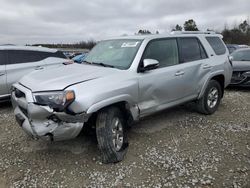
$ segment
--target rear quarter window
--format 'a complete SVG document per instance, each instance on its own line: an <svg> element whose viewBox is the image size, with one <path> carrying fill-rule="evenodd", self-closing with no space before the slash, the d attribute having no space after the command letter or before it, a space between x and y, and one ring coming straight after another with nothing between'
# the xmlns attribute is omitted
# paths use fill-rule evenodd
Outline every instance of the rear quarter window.
<svg viewBox="0 0 250 188"><path fill-rule="evenodd" d="M55 57L62 58L67 58L64 54L63 52L59 51L58 50L55 54L54 52L55 56Z"/></svg>
<svg viewBox="0 0 250 188"><path fill-rule="evenodd" d="M222 41L219 37L206 37L206 39L210 45L213 49L216 55L222 55L226 53L226 48Z"/></svg>
<svg viewBox="0 0 250 188"><path fill-rule="evenodd" d="M42 57L42 59L45 59L51 57L63 58L66 59L67 57L62 53L64 52L59 51L55 52L54 53L52 52L40 52L40 54Z"/></svg>

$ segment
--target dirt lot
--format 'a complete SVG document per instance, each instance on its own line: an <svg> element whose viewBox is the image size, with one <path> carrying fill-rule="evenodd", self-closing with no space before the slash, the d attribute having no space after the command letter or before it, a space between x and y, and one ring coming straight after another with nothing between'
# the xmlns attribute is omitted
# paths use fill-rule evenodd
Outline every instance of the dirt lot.
<svg viewBox="0 0 250 188"><path fill-rule="evenodd" d="M105 165L100 162L99 153L94 136L82 136L72 141L53 143L47 143L40 141L35 141L27 137L15 121L10 104L0 104L0 188L5 187L108 187L112 186L119 187L238 187L250 187L250 90L231 90L226 91L225 96L218 112L211 116L203 116L193 111L190 105L183 106L162 112L145 119L133 127L129 133L130 146L125 160L119 164Z"/></svg>

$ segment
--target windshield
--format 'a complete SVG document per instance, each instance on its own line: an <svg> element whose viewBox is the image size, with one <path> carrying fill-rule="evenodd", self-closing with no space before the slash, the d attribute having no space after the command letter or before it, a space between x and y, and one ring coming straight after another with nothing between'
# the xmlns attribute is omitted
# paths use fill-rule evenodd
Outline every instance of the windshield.
<svg viewBox="0 0 250 188"><path fill-rule="evenodd" d="M141 40L127 39L118 39L114 40L100 41L90 52L85 60L86 62L90 63L108 65L106 66L114 67L120 69L128 69L132 63L137 52L140 46L142 41Z"/></svg>
<svg viewBox="0 0 250 188"><path fill-rule="evenodd" d="M233 57L233 61L250 61L250 50L244 50L242 51L236 51L231 54Z"/></svg>

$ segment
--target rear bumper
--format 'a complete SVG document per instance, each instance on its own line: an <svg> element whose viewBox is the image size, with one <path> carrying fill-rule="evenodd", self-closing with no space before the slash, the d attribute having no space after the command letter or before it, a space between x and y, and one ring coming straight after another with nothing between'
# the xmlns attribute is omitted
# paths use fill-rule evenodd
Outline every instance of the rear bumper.
<svg viewBox="0 0 250 188"><path fill-rule="evenodd" d="M14 109L14 113L17 121L20 126L27 134L35 139L50 140L55 141L66 140L74 138L78 136L83 127L86 116L85 114L74 115L70 115L63 112L56 112L48 106L42 106L34 104L32 94L30 90L16 83L13 88L17 89L23 93L23 96L16 96L13 90L11 94L12 102Z"/></svg>

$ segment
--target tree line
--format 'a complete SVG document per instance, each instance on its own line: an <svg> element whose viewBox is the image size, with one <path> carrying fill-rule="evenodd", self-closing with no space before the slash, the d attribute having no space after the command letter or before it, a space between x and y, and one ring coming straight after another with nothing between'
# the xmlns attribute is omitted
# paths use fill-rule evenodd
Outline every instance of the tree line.
<svg viewBox="0 0 250 188"><path fill-rule="evenodd" d="M226 25L223 31L222 30L223 39L226 43L235 44L246 44L250 45L250 26L248 21L246 20L236 26L235 25L233 29L228 29Z"/></svg>
<svg viewBox="0 0 250 188"><path fill-rule="evenodd" d="M250 25L249 21L245 20L243 22L238 25L236 25L231 29L229 29L226 25L224 28L221 32L215 32L222 34L224 42L228 44L246 44L250 45ZM93 40L89 40L91 41L82 41L77 43L69 44L36 44L33 46L42 46L52 48L68 48L91 49L95 46L97 42ZM196 23L193 19L188 19L190 20L185 21L183 25L184 26L182 26L178 24L173 28L172 27L172 31L199 31L198 27ZM141 29L136 33L134 34L139 35L153 34L152 32L146 29ZM155 34L159 34L159 31L156 31ZM207 29L207 31L212 31L214 30Z"/></svg>
<svg viewBox="0 0 250 188"><path fill-rule="evenodd" d="M92 40L88 41L83 41L75 43L69 44L61 44L63 43L57 44L35 44L32 46L41 46L51 48L61 48L76 49L91 49L96 45L96 41Z"/></svg>
<svg viewBox="0 0 250 188"><path fill-rule="evenodd" d="M250 25L249 21L245 20L243 22L238 25L236 25L231 29L229 29L226 25L224 28L221 32L217 32L215 33L219 33L223 35L223 39L225 43L230 44L245 44L250 45ZM198 27L196 23L193 19L188 19L190 20L185 21L183 25L184 26L182 26L178 24L173 28L172 27L172 31L199 31ZM152 34L149 30L141 29L140 29L137 34ZM208 31L212 31L214 30L208 29L206 30ZM157 30L156 34L160 33Z"/></svg>

